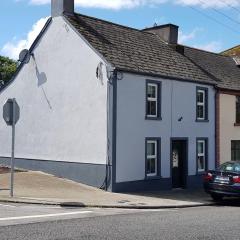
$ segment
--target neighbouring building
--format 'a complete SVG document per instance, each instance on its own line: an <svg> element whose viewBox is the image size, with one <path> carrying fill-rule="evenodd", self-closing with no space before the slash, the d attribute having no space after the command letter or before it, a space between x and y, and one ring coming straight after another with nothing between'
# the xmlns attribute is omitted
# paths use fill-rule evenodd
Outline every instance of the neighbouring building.
<svg viewBox="0 0 240 240"><path fill-rule="evenodd" d="M232 57L236 56L240 56L240 45L239 45L237 46L236 46L227 50L224 51L220 54L227 56L232 56Z"/></svg>
<svg viewBox="0 0 240 240"><path fill-rule="evenodd" d="M102 187L111 191L129 191L201 186L201 177L205 170L215 169L215 101L217 81L209 74L181 52L181 48L175 50L178 34L178 27L171 24L140 30L135 29L74 13L74 0L52 0L52 16L48 21L18 69L16 75L0 93L0 102L2 106L7 99L15 97L21 109L21 117L16 128L16 164L21 167L43 171L98 187ZM0 136L1 146L0 150L1 162L8 162L10 154L10 130L2 120L0 124Z"/></svg>
<svg viewBox="0 0 240 240"><path fill-rule="evenodd" d="M236 160L240 160L240 63L233 57L223 55L192 48L182 46L184 54L187 57L209 75L217 82L216 107L216 160L218 165L227 161Z"/></svg>

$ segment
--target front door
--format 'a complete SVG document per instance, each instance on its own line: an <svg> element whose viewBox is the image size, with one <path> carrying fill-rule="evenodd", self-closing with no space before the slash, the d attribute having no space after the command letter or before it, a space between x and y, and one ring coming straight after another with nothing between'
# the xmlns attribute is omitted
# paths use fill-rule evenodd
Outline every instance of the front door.
<svg viewBox="0 0 240 240"><path fill-rule="evenodd" d="M172 148L171 152L172 158L172 187L175 188L183 188L186 186L187 168L187 141L185 140L172 140Z"/></svg>

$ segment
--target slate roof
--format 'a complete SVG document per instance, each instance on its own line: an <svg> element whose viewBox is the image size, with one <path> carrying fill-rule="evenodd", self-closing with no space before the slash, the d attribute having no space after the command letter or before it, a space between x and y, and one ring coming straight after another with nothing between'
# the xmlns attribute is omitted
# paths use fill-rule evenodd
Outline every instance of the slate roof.
<svg viewBox="0 0 240 240"><path fill-rule="evenodd" d="M218 87L231 90L240 90L240 69L236 64L232 57L226 56L219 54L209 52L202 50L192 48L184 46L184 55L187 57L197 65L211 75L216 79L218 83Z"/></svg>
<svg viewBox="0 0 240 240"><path fill-rule="evenodd" d="M75 14L73 15L65 15L65 17L70 23L106 60L119 70L147 75L153 75L182 80L202 82L205 83L216 84L215 81L184 56L173 49L158 37L157 35L139 30L123 26L95 18L79 14Z"/></svg>
<svg viewBox="0 0 240 240"><path fill-rule="evenodd" d="M240 45L239 45L237 46L236 46L230 49L226 50L220 54L223 54L221 55L232 56L237 56L235 55L240 56Z"/></svg>

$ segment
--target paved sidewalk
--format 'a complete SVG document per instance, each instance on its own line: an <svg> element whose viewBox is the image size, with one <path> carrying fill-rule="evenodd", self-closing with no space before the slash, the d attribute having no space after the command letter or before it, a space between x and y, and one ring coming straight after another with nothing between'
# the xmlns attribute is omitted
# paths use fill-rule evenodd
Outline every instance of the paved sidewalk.
<svg viewBox="0 0 240 240"><path fill-rule="evenodd" d="M15 172L14 198L9 198L9 180L10 176L9 173L0 174L0 201L5 202L15 202L41 204L49 204L67 206L90 207L136 208L175 208L200 206L213 204L209 196L205 194L202 190L191 191L187 190L181 190L165 191L122 194L112 193L106 192L99 189L64 179L58 178L54 176L40 172L26 171L28 172Z"/></svg>

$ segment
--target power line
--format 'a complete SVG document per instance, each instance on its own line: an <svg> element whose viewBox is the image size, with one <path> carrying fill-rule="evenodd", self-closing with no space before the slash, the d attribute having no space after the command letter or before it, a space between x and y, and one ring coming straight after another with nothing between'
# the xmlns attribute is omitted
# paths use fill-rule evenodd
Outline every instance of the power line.
<svg viewBox="0 0 240 240"><path fill-rule="evenodd" d="M209 8L221 15L233 22L240 25L240 22L227 15L219 10L215 8L211 7ZM203 1L199 0L198 0L200 3L205 4Z"/></svg>
<svg viewBox="0 0 240 240"><path fill-rule="evenodd" d="M233 32L238 34L239 36L240 32L229 26L213 17L199 10L192 6L190 6L188 7L195 11L209 19L222 26L223 26L229 30L231 30Z"/></svg>
<svg viewBox="0 0 240 240"><path fill-rule="evenodd" d="M226 5L227 6L231 8L239 13L240 13L240 10L231 4L228 3L224 0L218 0L220 1Z"/></svg>

